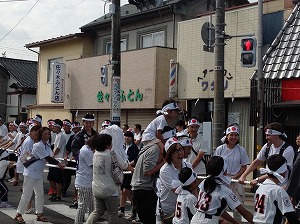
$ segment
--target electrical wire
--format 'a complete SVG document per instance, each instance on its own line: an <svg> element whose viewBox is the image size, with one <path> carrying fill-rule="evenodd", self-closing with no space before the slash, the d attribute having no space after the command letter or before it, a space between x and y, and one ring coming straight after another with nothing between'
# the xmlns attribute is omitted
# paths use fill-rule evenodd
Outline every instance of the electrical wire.
<svg viewBox="0 0 300 224"><path fill-rule="evenodd" d="M0 4L2 2L12 2L25 1L30 1L28 0L0 0Z"/></svg>
<svg viewBox="0 0 300 224"><path fill-rule="evenodd" d="M34 4L29 10L17 23L9 32L0 39L0 42L12 32L20 23L31 11L36 5L40 0L37 0Z"/></svg>

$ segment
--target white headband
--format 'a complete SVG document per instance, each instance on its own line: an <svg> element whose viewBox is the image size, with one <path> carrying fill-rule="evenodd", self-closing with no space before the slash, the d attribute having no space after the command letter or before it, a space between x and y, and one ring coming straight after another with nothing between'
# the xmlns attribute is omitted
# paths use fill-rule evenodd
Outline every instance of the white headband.
<svg viewBox="0 0 300 224"><path fill-rule="evenodd" d="M179 142L183 147L186 146L192 146L192 141L189 137L185 137L181 139L180 138Z"/></svg>
<svg viewBox="0 0 300 224"><path fill-rule="evenodd" d="M18 125L14 120L13 125L16 127L18 127Z"/></svg>
<svg viewBox="0 0 300 224"><path fill-rule="evenodd" d="M235 133L239 134L239 128L235 126L231 126L227 128L226 131L226 135L230 133Z"/></svg>
<svg viewBox="0 0 300 224"><path fill-rule="evenodd" d="M105 126L111 126L111 122L109 121L103 121L102 123L102 127Z"/></svg>
<svg viewBox="0 0 300 224"><path fill-rule="evenodd" d="M274 175L280 182L281 183L282 183L286 180L285 179L282 175L279 175L285 172L286 172L287 168L287 164L285 162L282 166L275 171L270 170L268 166L265 167L267 168L260 168L260 173L263 174L267 173L270 174Z"/></svg>
<svg viewBox="0 0 300 224"><path fill-rule="evenodd" d="M76 124L74 122L71 126L72 129L77 127L80 128L81 128L81 127L80 123Z"/></svg>
<svg viewBox="0 0 300 224"><path fill-rule="evenodd" d="M200 126L200 124L198 120L194 118L192 118L192 119L188 121L188 126L192 125L196 125Z"/></svg>
<svg viewBox="0 0 300 224"><path fill-rule="evenodd" d="M95 121L95 119L94 119L90 118L92 119L88 118L82 118L83 121Z"/></svg>
<svg viewBox="0 0 300 224"><path fill-rule="evenodd" d="M176 188L175 193L178 194L179 194L182 189L183 186L188 186L193 183L196 180L197 176L197 175L193 170L192 173L188 180L186 180L183 184L181 181L177 180L173 180L172 183L172 187L175 188Z"/></svg>
<svg viewBox="0 0 300 224"><path fill-rule="evenodd" d="M42 119L40 117L36 116L35 117L33 120L38 122L41 123L42 123Z"/></svg>
<svg viewBox="0 0 300 224"><path fill-rule="evenodd" d="M160 110L157 111L156 114L160 114L161 112L161 114L165 114L165 115L169 113L166 111L171 110L175 110L180 108L178 107L177 103L173 102L171 103L170 103L166 105Z"/></svg>
<svg viewBox="0 0 300 224"><path fill-rule="evenodd" d="M274 135L272 136L277 135L281 135L285 137L286 139L287 137L288 136L284 133L280 133L282 132L272 129L266 129L265 132L266 135Z"/></svg>
<svg viewBox="0 0 300 224"><path fill-rule="evenodd" d="M165 151L168 152L169 148L174 144L180 143L179 142L176 138L172 137L173 138L170 138L166 141L165 146Z"/></svg>
<svg viewBox="0 0 300 224"><path fill-rule="evenodd" d="M73 126L72 125L71 123L67 121L63 121L63 125L69 126Z"/></svg>
<svg viewBox="0 0 300 224"><path fill-rule="evenodd" d="M173 137L177 134L176 133L174 129L172 130L170 130L166 132L162 133L163 140L164 139L168 139Z"/></svg>
<svg viewBox="0 0 300 224"><path fill-rule="evenodd" d="M60 127L61 129L61 125L58 124L54 122L52 126L55 127Z"/></svg>

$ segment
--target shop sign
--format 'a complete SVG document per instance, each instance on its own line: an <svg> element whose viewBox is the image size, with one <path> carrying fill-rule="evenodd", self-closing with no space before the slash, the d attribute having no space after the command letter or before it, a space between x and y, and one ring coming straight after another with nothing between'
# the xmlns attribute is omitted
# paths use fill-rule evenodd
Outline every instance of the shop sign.
<svg viewBox="0 0 300 224"><path fill-rule="evenodd" d="M66 68L64 63L62 63L54 62L56 63L52 63L52 82L51 101L53 103L63 103L64 101L64 84L65 74Z"/></svg>
<svg viewBox="0 0 300 224"><path fill-rule="evenodd" d="M212 74L210 73L214 72L214 69L209 69L211 70L206 69L202 71L202 75L197 78L197 81L202 84L201 85L202 91L206 91L209 87L210 85L210 90L213 91L214 91L214 82L213 80L210 84L209 81L205 81L205 76L206 78L207 74ZM224 71L224 78L225 76L224 83L224 89L225 91L228 87L228 80L231 80L233 77L230 72L228 72L225 68Z"/></svg>
<svg viewBox="0 0 300 224"><path fill-rule="evenodd" d="M140 93L139 89L137 89L134 91L133 92L130 88L126 93L124 90L120 90L120 102L124 102L127 101L131 102L138 101L142 101L143 99L143 93ZM104 100L108 102L109 102L110 98L110 94L108 93L102 92L104 91L99 91L97 95L97 101L100 103L104 102Z"/></svg>

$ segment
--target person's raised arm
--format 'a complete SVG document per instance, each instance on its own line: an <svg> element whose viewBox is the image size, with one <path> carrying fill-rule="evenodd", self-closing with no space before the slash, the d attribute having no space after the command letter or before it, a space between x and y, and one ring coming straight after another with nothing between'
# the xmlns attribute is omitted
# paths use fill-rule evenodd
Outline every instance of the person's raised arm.
<svg viewBox="0 0 300 224"><path fill-rule="evenodd" d="M243 173L239 179L239 182L243 184L245 181L248 174L252 172L260 165L261 162L262 161L256 158L247 168L245 172Z"/></svg>

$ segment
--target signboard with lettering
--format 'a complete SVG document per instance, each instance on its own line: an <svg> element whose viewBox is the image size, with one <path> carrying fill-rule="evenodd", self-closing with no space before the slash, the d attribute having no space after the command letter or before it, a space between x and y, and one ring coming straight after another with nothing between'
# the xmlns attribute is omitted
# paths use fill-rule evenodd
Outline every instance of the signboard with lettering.
<svg viewBox="0 0 300 224"><path fill-rule="evenodd" d="M52 82L51 101L53 103L63 103L64 101L64 83L65 79L66 67L64 63L60 63L57 62L53 63L52 64Z"/></svg>

